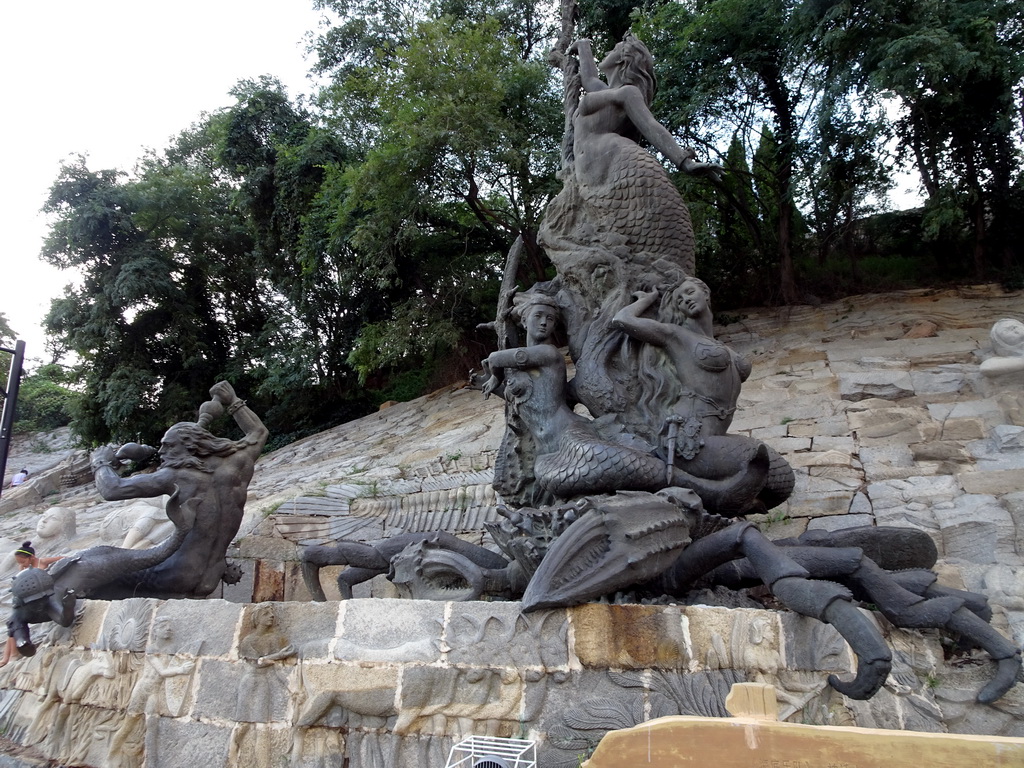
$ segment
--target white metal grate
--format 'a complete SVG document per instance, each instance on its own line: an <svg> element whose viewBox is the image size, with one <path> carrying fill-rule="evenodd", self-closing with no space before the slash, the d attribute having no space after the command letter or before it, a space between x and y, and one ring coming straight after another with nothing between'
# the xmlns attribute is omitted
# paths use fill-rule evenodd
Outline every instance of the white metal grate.
<svg viewBox="0 0 1024 768"><path fill-rule="evenodd" d="M536 768L536 744L533 740L480 736L470 736L452 747L445 768Z"/></svg>

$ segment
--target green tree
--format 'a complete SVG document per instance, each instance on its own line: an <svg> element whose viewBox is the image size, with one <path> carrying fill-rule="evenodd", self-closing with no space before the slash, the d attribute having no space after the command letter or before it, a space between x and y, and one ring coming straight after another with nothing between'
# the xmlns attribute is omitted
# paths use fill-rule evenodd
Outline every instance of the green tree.
<svg viewBox="0 0 1024 768"><path fill-rule="evenodd" d="M820 14L819 55L827 61L836 79L860 93L891 95L902 107L896 125L902 156L912 158L927 196L924 234L932 239L969 240L969 262L975 275L982 278L994 264L1007 268L1019 263L1019 202L1013 186L1020 171L1021 86L1024 81L1024 7L1014 0L869 0L859 3L828 2L815 5Z"/></svg>
<svg viewBox="0 0 1024 768"><path fill-rule="evenodd" d="M70 387L74 382L70 380L68 372L60 365L49 364L39 367L23 378L19 390L17 420L14 425L14 431L21 434L40 431L50 431L69 424L78 405L79 395Z"/></svg>
<svg viewBox="0 0 1024 768"><path fill-rule="evenodd" d="M48 332L65 340L81 361L77 368L84 395L75 417L76 430L91 443L115 439L155 438L167 424L194 415L197 393L204 393L213 381L232 371L233 345L243 331L266 328L266 309L255 304L262 288L249 266L250 242L229 204L233 189L204 163L201 151L191 148L188 163L151 155L141 162L136 179L113 171L90 171L82 158L63 167L45 206L54 219L42 256L60 268L77 267L83 276L80 285L67 287L64 297L54 301L46 321ZM189 142L202 146L194 131L185 134L175 151L184 151ZM247 309L261 317L246 316Z"/></svg>
<svg viewBox="0 0 1024 768"><path fill-rule="evenodd" d="M746 224L761 230L752 236L771 248L778 268L778 297L787 304L799 300L794 253L798 246L795 236L797 169L803 146L803 127L813 106L813 97L820 84L815 64L807 55L807 31L801 4L790 0L693 0L689 2L665 4L640 19L641 33L648 41L658 63L662 86L654 106L672 130L682 131L687 142L710 149L738 134L751 149L761 140L760 125L768 119L775 147L771 165L762 165L760 171L763 184L759 197L766 216L745 217Z"/></svg>
<svg viewBox="0 0 1024 768"><path fill-rule="evenodd" d="M343 18L318 44L319 70L334 78L319 99L327 125L363 140L360 159L335 176L322 210L330 236L324 250L349 254L351 269L378 297L379 317L364 324L349 360L366 382L378 373L434 364L450 356L452 347L470 349L469 359L459 360L458 369L479 358L488 340L474 331L476 324L491 319L504 255L516 237L523 237L526 255L521 275L525 284L547 277L548 263L535 239L543 204L554 193L561 115L547 64L540 59L548 30L534 3L444 2L408 7L390 23L375 10L357 20L350 15L352 4L329 3ZM450 14L433 21L424 20L438 11ZM376 47L370 56L365 43L372 38Z"/></svg>

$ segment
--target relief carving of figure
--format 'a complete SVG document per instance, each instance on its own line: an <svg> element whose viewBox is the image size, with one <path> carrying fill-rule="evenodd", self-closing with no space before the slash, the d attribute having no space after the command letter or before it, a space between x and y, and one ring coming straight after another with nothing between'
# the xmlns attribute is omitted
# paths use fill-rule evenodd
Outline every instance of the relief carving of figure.
<svg viewBox="0 0 1024 768"><path fill-rule="evenodd" d="M131 768L142 764L143 754L148 764L156 764L159 720L161 716L177 717L181 714L179 707L171 704L168 687L173 678L192 674L196 662L190 658L180 662L160 652L170 648L174 632L173 623L169 617L158 616L153 623L153 644L146 656L143 671L133 688L125 712L125 717L112 738L110 745L110 765L115 768Z"/></svg>

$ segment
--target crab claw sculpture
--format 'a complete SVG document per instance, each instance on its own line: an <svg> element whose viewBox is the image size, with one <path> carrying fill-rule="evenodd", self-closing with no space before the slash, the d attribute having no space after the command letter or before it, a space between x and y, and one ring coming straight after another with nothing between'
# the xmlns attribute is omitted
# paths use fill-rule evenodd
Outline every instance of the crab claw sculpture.
<svg viewBox="0 0 1024 768"><path fill-rule="evenodd" d="M858 601L873 603L884 616L899 627L934 627L953 631L984 649L998 663L995 675L976 697L984 704L997 700L1014 684L1021 669L1021 653L986 622L991 614L982 596L935 585L935 575L920 566L934 564L935 550L925 533L908 529L856 529L829 537L808 537L814 544L793 540L780 545L768 540L752 523L732 521L704 513L699 497L690 489L670 488L655 494L621 492L613 497L588 499L589 508L551 545L523 595L523 611L577 605L628 588L637 588L653 595L682 595L694 587L721 585L736 587L764 584L788 609L835 626L858 658L857 673L851 681L829 676L831 687L854 699L868 699L882 687L892 667L892 654L873 621L860 609ZM865 555L862 547L842 546L845 541L857 541L874 552L889 536L894 542L885 565L913 570L890 572Z"/></svg>
<svg viewBox="0 0 1024 768"><path fill-rule="evenodd" d="M583 603L655 578L671 566L691 541L690 533L699 521L700 499L691 489L673 489L686 503L677 505L658 495L626 491L594 504L554 542L531 579L522 599L524 612Z"/></svg>

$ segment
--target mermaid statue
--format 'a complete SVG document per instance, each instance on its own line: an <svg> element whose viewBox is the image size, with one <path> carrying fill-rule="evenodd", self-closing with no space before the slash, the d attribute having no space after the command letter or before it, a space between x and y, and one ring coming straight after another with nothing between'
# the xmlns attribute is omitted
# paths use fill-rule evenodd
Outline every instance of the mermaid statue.
<svg viewBox="0 0 1024 768"><path fill-rule="evenodd" d="M750 439L740 460L726 467L719 451L708 451L700 462L693 462L698 474L634 445L631 436L618 430L611 420L593 421L571 410L567 400L566 362L561 351L551 343L561 314L556 298L536 290L517 295L513 314L526 330L527 346L495 351L482 364L488 377L483 389L485 395L500 391L506 401L506 431L495 469L495 488L505 501L519 505L551 504L583 495L627 490L653 491L672 486L694 489L708 509L723 514L737 514L747 509L764 487L771 463L766 445Z"/></svg>

